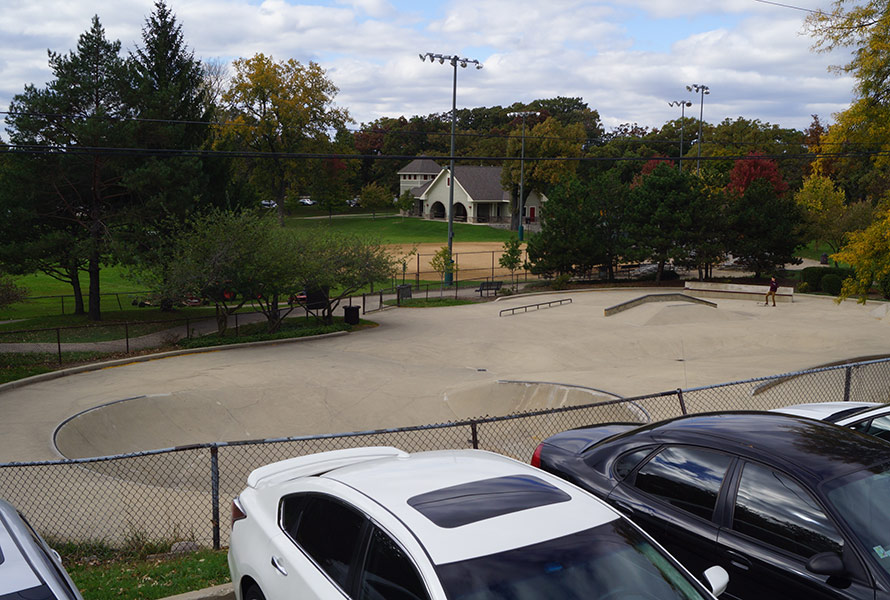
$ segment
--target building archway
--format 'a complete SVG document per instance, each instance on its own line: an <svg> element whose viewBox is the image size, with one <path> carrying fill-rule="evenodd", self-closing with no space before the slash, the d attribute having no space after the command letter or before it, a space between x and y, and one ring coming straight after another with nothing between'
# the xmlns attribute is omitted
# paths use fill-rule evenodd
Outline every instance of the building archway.
<svg viewBox="0 0 890 600"><path fill-rule="evenodd" d="M446 219L446 211L444 205L440 202L437 201L432 204L430 208L429 218L434 219Z"/></svg>
<svg viewBox="0 0 890 600"><path fill-rule="evenodd" d="M454 207L454 221L467 222L467 210L465 206L461 203L455 203L453 209Z"/></svg>

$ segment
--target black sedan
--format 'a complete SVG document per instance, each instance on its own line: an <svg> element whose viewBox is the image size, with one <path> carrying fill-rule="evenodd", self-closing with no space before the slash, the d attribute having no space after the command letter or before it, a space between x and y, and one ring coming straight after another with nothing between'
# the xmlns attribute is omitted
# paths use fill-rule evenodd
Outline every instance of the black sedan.
<svg viewBox="0 0 890 600"><path fill-rule="evenodd" d="M729 586L723 598L764 599L855 599L890 600L890 443L828 423L777 413L738 412L688 416L649 425L609 424L567 431L548 438L535 451L532 464L566 479L604 499L637 522L698 576L716 562L730 571Z"/></svg>

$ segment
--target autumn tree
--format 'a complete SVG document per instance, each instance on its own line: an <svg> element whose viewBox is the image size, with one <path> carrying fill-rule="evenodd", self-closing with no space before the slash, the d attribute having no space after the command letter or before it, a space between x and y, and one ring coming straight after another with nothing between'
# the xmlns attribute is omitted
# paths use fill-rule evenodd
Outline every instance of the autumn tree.
<svg viewBox="0 0 890 600"><path fill-rule="evenodd" d="M372 211L372 218L376 218L376 211L388 208L393 205L392 197L387 189L375 183L371 183L362 188L359 198L359 204L364 209Z"/></svg>
<svg viewBox="0 0 890 600"><path fill-rule="evenodd" d="M863 230L850 233L848 241L839 252L832 255L833 260L850 264L854 268L855 276L844 281L838 301L851 297L857 297L859 302L864 304L873 285L878 284L886 289L890 280L890 230L890 211L885 210L881 212L870 226Z"/></svg>
<svg viewBox="0 0 890 600"><path fill-rule="evenodd" d="M286 197L311 188L306 159L288 157L288 153L322 152L328 149L332 143L330 132L344 129L349 119L347 111L333 105L338 90L318 64L313 62L305 65L293 59L277 62L259 52L254 57L237 59L233 62L234 76L222 99L230 113L230 121L222 126L223 146L229 141L242 148L268 155L250 160L243 172L258 190L267 190L268 199L275 203L279 220L283 224Z"/></svg>
<svg viewBox="0 0 890 600"><path fill-rule="evenodd" d="M794 196L796 203L803 209L808 233L811 239L826 243L834 254L839 252L848 232L863 229L871 223L872 207L866 202L846 203L844 191L838 188L831 179L814 173L805 180L802 187Z"/></svg>

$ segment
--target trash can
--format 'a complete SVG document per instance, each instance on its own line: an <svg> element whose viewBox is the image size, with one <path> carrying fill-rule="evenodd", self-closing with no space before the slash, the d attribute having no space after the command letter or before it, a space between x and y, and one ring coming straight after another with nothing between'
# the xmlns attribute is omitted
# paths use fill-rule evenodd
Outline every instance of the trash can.
<svg viewBox="0 0 890 600"><path fill-rule="evenodd" d="M827 253L823 253L820 258L820 264L826 265L829 264L828 254Z"/></svg>
<svg viewBox="0 0 890 600"><path fill-rule="evenodd" d="M402 284L397 286L397 291L399 300L409 299L412 298L412 286L409 284Z"/></svg>
<svg viewBox="0 0 890 600"><path fill-rule="evenodd" d="M360 318L359 316L360 306L356 305L357 306L344 306L344 322L350 325L355 325L359 324Z"/></svg>

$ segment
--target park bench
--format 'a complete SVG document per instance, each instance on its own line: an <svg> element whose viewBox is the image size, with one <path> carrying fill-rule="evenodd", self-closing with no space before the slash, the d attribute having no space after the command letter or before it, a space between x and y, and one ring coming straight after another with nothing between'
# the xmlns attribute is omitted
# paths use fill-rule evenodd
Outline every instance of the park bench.
<svg viewBox="0 0 890 600"><path fill-rule="evenodd" d="M479 288L473 291L479 292L481 298L484 292L493 292L496 294L501 288L504 282L500 281L482 281Z"/></svg>

